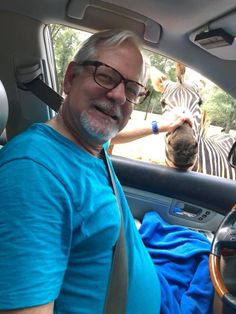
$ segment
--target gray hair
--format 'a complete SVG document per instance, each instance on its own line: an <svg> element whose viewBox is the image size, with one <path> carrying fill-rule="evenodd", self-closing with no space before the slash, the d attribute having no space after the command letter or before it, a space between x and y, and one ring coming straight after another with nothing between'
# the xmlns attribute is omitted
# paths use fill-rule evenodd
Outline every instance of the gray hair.
<svg viewBox="0 0 236 314"><path fill-rule="evenodd" d="M142 44L141 39L133 32L128 30L116 29L110 29L95 33L82 43L79 48L73 59L74 62L78 63L82 63L87 60L95 60L97 56L97 52L100 47L116 47L122 44L123 42L128 41L132 42L140 51L142 55L141 50ZM145 63L143 60L143 66L140 79L143 81L145 76L146 69L145 68Z"/></svg>

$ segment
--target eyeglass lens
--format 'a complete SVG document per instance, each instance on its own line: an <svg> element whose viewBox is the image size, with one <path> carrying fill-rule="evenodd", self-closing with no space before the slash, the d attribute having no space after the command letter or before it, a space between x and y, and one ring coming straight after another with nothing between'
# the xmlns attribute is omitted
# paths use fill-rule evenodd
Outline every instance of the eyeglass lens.
<svg viewBox="0 0 236 314"><path fill-rule="evenodd" d="M101 65L96 68L94 75L94 77L96 83L103 87L108 89L112 89L119 85L124 79L123 78L119 73L110 67L105 65ZM125 80L124 82L125 86L125 92L127 100L135 104L140 103L146 98L147 93L146 88L134 81Z"/></svg>

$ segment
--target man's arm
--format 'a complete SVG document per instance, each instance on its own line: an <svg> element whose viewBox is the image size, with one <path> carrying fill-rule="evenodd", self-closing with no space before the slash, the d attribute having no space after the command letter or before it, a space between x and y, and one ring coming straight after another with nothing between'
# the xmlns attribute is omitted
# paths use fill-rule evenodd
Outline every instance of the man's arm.
<svg viewBox="0 0 236 314"><path fill-rule="evenodd" d="M50 303L45 305L33 307L16 310L0 310L0 314L53 314L53 308L54 302L52 302Z"/></svg>
<svg viewBox="0 0 236 314"><path fill-rule="evenodd" d="M67 263L67 252L65 248L69 246L70 224L66 221L70 221L70 214L69 210L67 211L68 194L63 185L46 167L29 159L22 159L18 158L1 166L0 189L3 194L4 198L0 203L1 220L2 224L0 230L0 272L1 276L0 285L0 313L41 314L53 314L53 301L58 297ZM64 210L66 211L68 219L64 219ZM57 195L56 200L54 195Z"/></svg>
<svg viewBox="0 0 236 314"><path fill-rule="evenodd" d="M137 127L130 129L127 128L118 133L112 140L111 138L111 145L127 143L147 136L154 134L153 130L152 125L149 121L139 121ZM167 112L163 114L159 122L157 122L158 128L158 133L163 132L170 132L174 131L174 130L185 122L188 122L192 127L192 121L191 117L189 113L184 113L181 111L177 109L178 110L174 110L171 112Z"/></svg>
<svg viewBox="0 0 236 314"><path fill-rule="evenodd" d="M141 122L140 122L138 127L137 128L127 129L123 130L117 134L114 138L111 139L111 145L117 144L121 144L130 142L147 136L153 134L151 124L145 121L145 122L140 125Z"/></svg>

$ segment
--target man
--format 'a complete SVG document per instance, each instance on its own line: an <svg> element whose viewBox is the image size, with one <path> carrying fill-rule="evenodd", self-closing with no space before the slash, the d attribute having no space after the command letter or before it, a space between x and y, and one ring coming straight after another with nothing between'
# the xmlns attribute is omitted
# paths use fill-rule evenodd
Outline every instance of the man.
<svg viewBox="0 0 236 314"><path fill-rule="evenodd" d="M100 154L104 144L116 135L127 124L134 105L148 94L147 89L142 85L143 63L139 41L133 33L128 31L110 30L94 34L83 44L66 71L64 83L65 99L58 115L47 123L36 124L12 140L0 151L0 181L1 195L0 214L1 218L0 241L0 313L48 314L55 313L66 314L103 313L112 260L113 249L118 237L120 222L119 211L104 162ZM151 260L139 236L120 185L116 179L123 212L129 271L129 283L126 314L158 314L160 307L160 291L158 278ZM171 122L176 127L184 122L184 117Z"/></svg>

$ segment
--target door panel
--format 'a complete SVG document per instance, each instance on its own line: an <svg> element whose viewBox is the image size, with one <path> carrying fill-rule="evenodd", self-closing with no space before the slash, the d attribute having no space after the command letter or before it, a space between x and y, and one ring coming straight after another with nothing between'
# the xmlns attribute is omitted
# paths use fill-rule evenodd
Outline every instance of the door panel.
<svg viewBox="0 0 236 314"><path fill-rule="evenodd" d="M211 176L193 172L184 172L162 166L147 163L116 156L111 156L113 163L117 175L123 187L132 212L135 218L141 221L144 214L148 211L157 211L162 217L166 221L172 224L178 224L205 231L215 232L224 216L232 207L236 201L236 182L231 180Z"/></svg>

